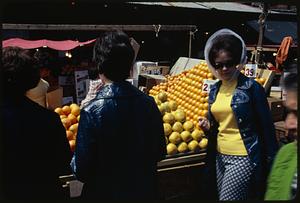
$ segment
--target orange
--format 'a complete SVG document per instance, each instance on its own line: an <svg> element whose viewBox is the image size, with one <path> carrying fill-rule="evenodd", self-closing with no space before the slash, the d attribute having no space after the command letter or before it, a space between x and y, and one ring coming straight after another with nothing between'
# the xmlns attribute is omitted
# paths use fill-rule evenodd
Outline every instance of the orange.
<svg viewBox="0 0 300 203"><path fill-rule="evenodd" d="M78 122L77 119L77 117L71 113L68 115L68 117L71 122L71 124L74 124Z"/></svg>
<svg viewBox="0 0 300 203"><path fill-rule="evenodd" d="M207 97L207 93L205 92L201 92L201 96L205 97L206 95Z"/></svg>
<svg viewBox="0 0 300 203"><path fill-rule="evenodd" d="M193 120L194 126L197 126L198 125L198 121L197 120Z"/></svg>
<svg viewBox="0 0 300 203"><path fill-rule="evenodd" d="M154 91L153 93L153 89L152 88L149 92L149 95L153 95Z"/></svg>
<svg viewBox="0 0 300 203"><path fill-rule="evenodd" d="M65 128L66 129L67 129L72 125L71 121L67 118L63 118L62 120L61 118L61 121L63 124Z"/></svg>
<svg viewBox="0 0 300 203"><path fill-rule="evenodd" d="M76 134L78 130L78 123L76 123L72 125L69 127L69 130Z"/></svg>
<svg viewBox="0 0 300 203"><path fill-rule="evenodd" d="M203 107L205 110L208 109L208 105L209 107L208 103L204 103L203 106Z"/></svg>
<svg viewBox="0 0 300 203"><path fill-rule="evenodd" d="M61 115L65 114L64 113L62 109L63 108L57 107L57 108L56 107L54 111L58 114Z"/></svg>
<svg viewBox="0 0 300 203"><path fill-rule="evenodd" d="M265 83L266 79L264 78L259 78L260 85L261 83L263 85Z"/></svg>
<svg viewBox="0 0 300 203"><path fill-rule="evenodd" d="M78 106L74 106L71 110L71 114L75 115L73 116L78 116L80 113L80 107Z"/></svg>
<svg viewBox="0 0 300 203"><path fill-rule="evenodd" d="M67 139L70 140L74 139L75 134L71 131L67 130L66 133Z"/></svg>
<svg viewBox="0 0 300 203"><path fill-rule="evenodd" d="M202 112L202 116L206 117L208 113L208 110L203 110Z"/></svg>
<svg viewBox="0 0 300 203"><path fill-rule="evenodd" d="M66 105L62 107L62 110L65 115L67 115L71 113L71 108L68 106Z"/></svg>
<svg viewBox="0 0 300 203"><path fill-rule="evenodd" d="M79 105L75 104L77 103L72 103L70 106L71 109L78 107L79 109Z"/></svg>
<svg viewBox="0 0 300 203"><path fill-rule="evenodd" d="M75 140L70 140L69 142L71 151L74 152L75 151L75 147L76 143Z"/></svg>
<svg viewBox="0 0 300 203"><path fill-rule="evenodd" d="M200 116L196 114L193 116L193 120L196 120L197 121L199 117Z"/></svg>
<svg viewBox="0 0 300 203"><path fill-rule="evenodd" d="M212 73L208 73L207 76L207 78L213 78L213 74Z"/></svg>
<svg viewBox="0 0 300 203"><path fill-rule="evenodd" d="M204 99L205 102L208 102L209 97L207 95Z"/></svg>
<svg viewBox="0 0 300 203"><path fill-rule="evenodd" d="M60 119L67 118L67 116L63 114L64 115L60 115Z"/></svg>
<svg viewBox="0 0 300 203"><path fill-rule="evenodd" d="M198 102L194 99L192 99L191 104L194 106L196 106L196 102Z"/></svg>

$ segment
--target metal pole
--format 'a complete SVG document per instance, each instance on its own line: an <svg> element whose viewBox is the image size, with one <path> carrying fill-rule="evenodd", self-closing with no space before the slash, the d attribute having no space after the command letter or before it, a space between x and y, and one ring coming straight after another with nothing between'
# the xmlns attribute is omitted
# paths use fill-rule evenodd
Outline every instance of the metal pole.
<svg viewBox="0 0 300 203"><path fill-rule="evenodd" d="M262 10L263 10L259 17L258 24L259 22L259 37L257 47L256 59L255 62L259 65L257 66L262 66L262 54L263 50L262 46L263 42L263 38L265 29L265 23L267 16L267 4L265 3L263 3L263 7Z"/></svg>
<svg viewBox="0 0 300 203"><path fill-rule="evenodd" d="M192 46L192 37L194 40L194 37L195 33L199 30L196 28L195 27L194 31L191 31L190 29L189 36L189 58L191 58Z"/></svg>
<svg viewBox="0 0 300 203"><path fill-rule="evenodd" d="M191 30L189 33L189 50L188 57L191 58L191 48L192 40L192 36L193 34Z"/></svg>

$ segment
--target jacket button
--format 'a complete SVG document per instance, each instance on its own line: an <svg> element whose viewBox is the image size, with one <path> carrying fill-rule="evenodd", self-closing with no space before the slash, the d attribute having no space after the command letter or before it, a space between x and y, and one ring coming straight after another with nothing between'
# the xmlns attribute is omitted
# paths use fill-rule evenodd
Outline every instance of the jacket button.
<svg viewBox="0 0 300 203"><path fill-rule="evenodd" d="M245 137L246 135L247 134L243 133L242 136Z"/></svg>
<svg viewBox="0 0 300 203"><path fill-rule="evenodd" d="M237 105L232 106L235 108L237 108Z"/></svg>
<svg viewBox="0 0 300 203"><path fill-rule="evenodd" d="M241 123L242 121L241 117L240 119L239 117L238 122Z"/></svg>

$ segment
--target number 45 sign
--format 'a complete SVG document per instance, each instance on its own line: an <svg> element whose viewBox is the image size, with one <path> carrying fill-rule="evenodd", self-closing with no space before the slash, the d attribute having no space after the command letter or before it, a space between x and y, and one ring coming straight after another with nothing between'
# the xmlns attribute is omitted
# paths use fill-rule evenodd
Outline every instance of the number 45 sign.
<svg viewBox="0 0 300 203"><path fill-rule="evenodd" d="M213 80L205 79L204 78L202 88L202 92L207 93L209 93L211 86L212 85L216 82L217 82L217 80Z"/></svg>
<svg viewBox="0 0 300 203"><path fill-rule="evenodd" d="M245 76L252 78L255 78L256 77L257 69L257 64L246 64L245 67Z"/></svg>

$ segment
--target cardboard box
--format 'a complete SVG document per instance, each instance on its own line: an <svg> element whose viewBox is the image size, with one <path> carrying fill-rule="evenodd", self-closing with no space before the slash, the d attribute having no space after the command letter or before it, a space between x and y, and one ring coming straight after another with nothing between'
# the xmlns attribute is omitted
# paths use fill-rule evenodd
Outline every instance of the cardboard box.
<svg viewBox="0 0 300 203"><path fill-rule="evenodd" d="M62 100L62 105L68 105L74 102L74 100L72 96L68 97L63 97Z"/></svg>
<svg viewBox="0 0 300 203"><path fill-rule="evenodd" d="M67 86L62 86L63 90L63 97L68 97L70 96L75 97L76 95L76 93L74 85L65 85Z"/></svg>
<svg viewBox="0 0 300 203"><path fill-rule="evenodd" d="M192 68L196 65L197 65L201 62L205 62L205 60L201 59L190 58L184 57L180 57L173 66L170 71L170 75L177 75L186 70L188 70Z"/></svg>
<svg viewBox="0 0 300 203"><path fill-rule="evenodd" d="M74 75L69 75L65 76L58 76L58 83L60 86L73 85L75 84L75 80Z"/></svg>
<svg viewBox="0 0 300 203"><path fill-rule="evenodd" d="M153 66L157 66L158 64L157 62L145 61L139 61L135 62L135 63L132 70L131 77L133 79L139 80L138 79L138 78L141 73L141 71L142 67Z"/></svg>
<svg viewBox="0 0 300 203"><path fill-rule="evenodd" d="M263 86L266 91L269 89L272 83L273 79L276 74L275 72L270 70L264 69L262 69L258 68L257 71L257 77L260 78L264 78L266 79L264 84Z"/></svg>
<svg viewBox="0 0 300 203"><path fill-rule="evenodd" d="M169 72L170 67L166 66L141 66L140 73L141 74L159 75L163 75L163 76L168 74Z"/></svg>
<svg viewBox="0 0 300 203"><path fill-rule="evenodd" d="M278 86L271 86L270 95L270 97L280 99L282 99L282 88Z"/></svg>
<svg viewBox="0 0 300 203"><path fill-rule="evenodd" d="M150 89L154 86L160 83L165 81L166 79L165 77L161 75L157 75L143 74L144 75L139 75L138 84L138 86L141 90L141 87L145 87L144 91L148 94Z"/></svg>
<svg viewBox="0 0 300 203"><path fill-rule="evenodd" d="M47 104L49 109L53 110L58 107L61 107L62 105L63 92L63 88L61 87L60 87L56 89L47 93Z"/></svg>
<svg viewBox="0 0 300 203"><path fill-rule="evenodd" d="M272 116L274 122L281 121L284 119L284 111L283 100L275 98L269 97L267 99L268 101Z"/></svg>
<svg viewBox="0 0 300 203"><path fill-rule="evenodd" d="M83 100L87 94L87 93L89 89L89 79L88 70L82 70L80 71L76 71L74 72L75 82L75 87L77 102L79 105L81 102L81 100Z"/></svg>

